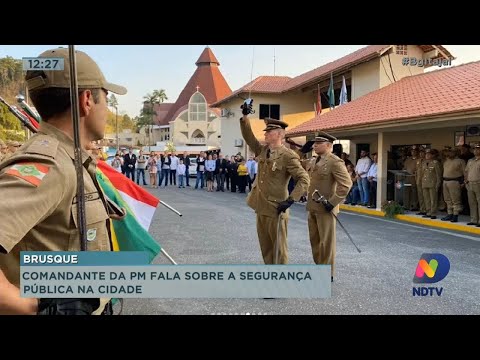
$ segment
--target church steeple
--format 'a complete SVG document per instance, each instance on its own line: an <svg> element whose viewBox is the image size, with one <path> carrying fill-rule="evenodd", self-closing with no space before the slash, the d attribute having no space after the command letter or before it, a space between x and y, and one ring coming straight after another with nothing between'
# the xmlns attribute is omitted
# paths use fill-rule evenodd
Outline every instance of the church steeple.
<svg viewBox="0 0 480 360"><path fill-rule="evenodd" d="M197 66L206 65L210 65L214 64L218 66L220 65L219 61L217 59L210 48L207 46L202 53L196 63Z"/></svg>
<svg viewBox="0 0 480 360"><path fill-rule="evenodd" d="M209 105L231 94L232 91L220 71L219 67L220 63L209 47L206 47L196 62L197 67L190 79L183 89L174 105L170 109L167 115L168 121L173 121L178 114L177 113L181 108L188 104L190 98L195 92L200 91Z"/></svg>

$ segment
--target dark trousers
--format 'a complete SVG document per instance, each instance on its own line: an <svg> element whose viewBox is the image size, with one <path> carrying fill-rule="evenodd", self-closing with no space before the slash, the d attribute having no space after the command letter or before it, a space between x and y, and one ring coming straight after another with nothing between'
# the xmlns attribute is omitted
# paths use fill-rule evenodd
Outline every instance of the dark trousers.
<svg viewBox="0 0 480 360"><path fill-rule="evenodd" d="M375 206L376 208L377 204L376 200L377 198L377 183L376 181L373 181L369 182L369 206Z"/></svg>
<svg viewBox="0 0 480 360"><path fill-rule="evenodd" d="M218 173L216 176L217 186L217 191L223 191L224 189L225 175L222 171L222 173Z"/></svg>
<svg viewBox="0 0 480 360"><path fill-rule="evenodd" d="M170 169L170 184L172 184L176 185L176 169L174 170Z"/></svg>
<svg viewBox="0 0 480 360"><path fill-rule="evenodd" d="M236 192L237 188L238 175L236 174L231 174L230 181L231 182L230 184L231 192Z"/></svg>
<svg viewBox="0 0 480 360"><path fill-rule="evenodd" d="M143 169L137 169L137 183L138 185L140 181L140 177L142 177L143 183L143 185L146 185L145 176L145 170Z"/></svg>
<svg viewBox="0 0 480 360"><path fill-rule="evenodd" d="M189 183L189 169L187 165L186 170L185 176L186 180L186 186L190 186Z"/></svg>
<svg viewBox="0 0 480 360"><path fill-rule="evenodd" d="M161 186L161 183L164 178L165 180L165 186L169 185L168 184L169 174L171 170L169 169L162 169L162 176L160 181L159 186Z"/></svg>
<svg viewBox="0 0 480 360"><path fill-rule="evenodd" d="M244 176L239 176L237 177L238 183L239 192L241 193L245 193L246 191L247 182L248 180L246 179L250 177L247 175L242 175Z"/></svg>
<svg viewBox="0 0 480 360"><path fill-rule="evenodd" d="M228 173L226 173L225 176L226 189L229 190L230 188L230 174Z"/></svg>
<svg viewBox="0 0 480 360"><path fill-rule="evenodd" d="M126 169L126 174L125 174L127 178L131 178L131 180L135 182L135 167L130 168L130 166L129 168L127 164Z"/></svg>

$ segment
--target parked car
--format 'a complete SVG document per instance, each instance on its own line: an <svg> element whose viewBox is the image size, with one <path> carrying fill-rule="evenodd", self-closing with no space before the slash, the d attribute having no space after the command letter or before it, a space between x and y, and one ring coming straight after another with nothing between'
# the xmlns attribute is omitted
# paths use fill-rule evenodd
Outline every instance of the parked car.
<svg viewBox="0 0 480 360"><path fill-rule="evenodd" d="M195 157L190 157L189 173L189 177L193 177L194 175L196 178L197 168L197 158Z"/></svg>

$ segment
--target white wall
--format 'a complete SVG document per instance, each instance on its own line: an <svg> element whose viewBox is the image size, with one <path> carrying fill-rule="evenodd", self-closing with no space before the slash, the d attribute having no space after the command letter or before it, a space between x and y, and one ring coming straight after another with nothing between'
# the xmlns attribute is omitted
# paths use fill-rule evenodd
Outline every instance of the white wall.
<svg viewBox="0 0 480 360"><path fill-rule="evenodd" d="M380 67L379 59L377 58L365 63L360 64L352 69L352 93L351 97L353 101L354 100L372 91L379 89L380 85L380 70L379 65Z"/></svg>

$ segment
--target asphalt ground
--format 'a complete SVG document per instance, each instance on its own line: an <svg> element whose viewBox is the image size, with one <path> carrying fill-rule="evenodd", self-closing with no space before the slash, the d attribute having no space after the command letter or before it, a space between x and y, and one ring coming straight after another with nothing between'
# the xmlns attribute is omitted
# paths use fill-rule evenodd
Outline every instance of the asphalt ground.
<svg viewBox="0 0 480 360"><path fill-rule="evenodd" d="M358 253L341 228L337 225L336 275L331 298L323 299L125 299L122 313L139 315L220 314L256 315L305 314L480 314L480 237L361 214L342 212L339 218L362 251ZM246 194L226 192L208 192L191 188L182 189L172 186L158 189L147 189L162 200L182 213L182 218L159 204L149 232L179 264L263 264L256 233L255 214L245 203ZM424 253L441 253L449 259L451 266L449 274L440 283L423 285L443 288L441 296L412 296L413 288L423 284L413 284L413 276L420 257ZM290 264L313 264L308 234L305 206L301 204L294 204L291 209L288 231ZM160 255L153 262L159 264L170 264L164 256Z"/></svg>

